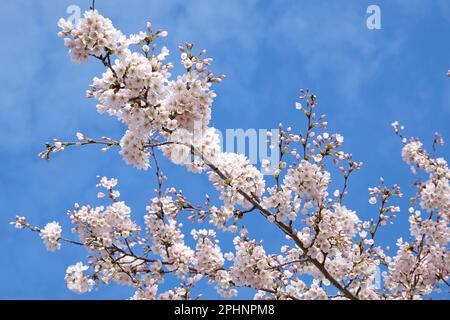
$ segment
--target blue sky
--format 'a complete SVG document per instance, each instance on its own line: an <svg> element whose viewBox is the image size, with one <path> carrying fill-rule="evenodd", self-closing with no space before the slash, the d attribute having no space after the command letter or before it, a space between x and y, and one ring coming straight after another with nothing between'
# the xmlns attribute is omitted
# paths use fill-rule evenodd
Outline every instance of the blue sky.
<svg viewBox="0 0 450 320"><path fill-rule="evenodd" d="M390 128L391 121L398 120L406 126L408 135L419 136L429 146L436 130L450 140L450 80L445 75L450 66L450 43L447 38L450 25L450 5L448 1L413 0L291 1L243 0L142 1L97 0L97 8L112 19L116 27L128 34L144 29L146 20L170 32L164 43L172 50L174 63L178 60L177 46L191 40L200 48L206 48L215 59L214 70L227 75L227 79L215 89L218 95L214 105L212 125L218 128L275 128L279 122L303 129L303 120L293 107L300 87L308 87L318 95L321 110L328 115L332 130L346 136L345 149L364 162L364 168L353 177L347 205L365 217L373 216L367 201L367 187L377 184L382 175L388 184L399 183L407 196L413 193L408 186L413 178L400 156L400 143ZM0 271L0 299L65 299L80 298L67 290L63 281L66 266L84 260L85 251L67 246L57 253L48 253L36 235L18 231L7 224L18 214L27 216L32 223L41 226L50 221L60 220L68 236L71 230L65 213L76 203L95 203L96 174L117 177L123 198L133 210L134 218L141 220L148 199L153 196L153 172L140 172L124 164L116 150L105 154L94 147L60 153L48 164L36 157L44 142L55 138L72 139L78 130L93 138L108 135L119 139L125 130L116 120L96 114L94 101L85 99L84 93L93 77L103 71L97 64L73 65L62 42L56 35L58 18L67 16L66 9L71 3L87 10L90 0L18 0L0 2L0 63L3 79L0 89L0 196L0 249L2 256ZM205 175L193 175L164 161L163 167L172 184L194 200L210 190L210 185ZM280 242L261 219L252 219L246 223L255 238L269 238L268 251L277 252ZM403 212L394 225L382 233L382 241L394 243L399 236L407 236L407 202L403 201ZM129 288L111 286L81 297L92 299L127 298L132 294ZM368 30L366 8L371 4L379 5L382 13L382 30ZM444 157L450 154L446 146L439 151Z"/></svg>

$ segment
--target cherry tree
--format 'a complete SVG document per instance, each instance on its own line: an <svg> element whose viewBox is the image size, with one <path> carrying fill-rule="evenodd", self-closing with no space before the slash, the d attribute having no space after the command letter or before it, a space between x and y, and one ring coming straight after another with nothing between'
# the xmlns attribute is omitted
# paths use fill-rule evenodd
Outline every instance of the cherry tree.
<svg viewBox="0 0 450 320"><path fill-rule="evenodd" d="M77 205L67 213L77 237L64 236L59 222L51 222L41 228L18 216L13 223L18 229L27 229L39 234L49 251L59 250L62 244L81 246L87 250L87 260L68 266L65 279L68 289L82 294L113 282L135 288L133 299L193 299L192 289L203 279L224 298L238 296L241 288L253 288L257 299L419 299L428 297L436 291L449 289L450 254L448 250L450 207L450 171L445 160L435 155L435 146L444 142L437 133L434 139L433 152L429 153L418 139L404 137L404 128L396 121L392 125L403 146L402 157L417 175L416 194L408 210L410 235L408 239L398 239L393 255L378 243L380 229L389 226L401 210L395 201L403 195L398 185L387 186L382 178L380 184L368 190L368 204L378 212L376 217L365 222L346 203L350 176L363 165L342 149L344 139L341 135L328 133L326 116L318 113L318 97L307 90L301 90L299 100L295 105L300 117L305 117L306 128L301 132L279 125L277 136L268 135L269 144L275 142L280 155L277 163L262 161L262 168L276 168L267 176L243 155L223 151L217 130L209 126L215 94L212 88L225 77L211 72L212 59L203 51L196 52L191 42L179 48L184 74L172 77L173 64L166 61L170 51L165 47L158 48L156 42L169 34L163 30L155 30L150 22L145 30L127 37L109 20L92 7L76 25L63 19L59 20L60 33L72 59L77 64L94 58L105 67L104 73L92 81L86 97L97 100L97 112L116 118L128 128L121 139L106 137L94 139L77 132L75 141L53 140L40 155L44 160L70 147L98 145L105 151L117 148L126 163L139 169L155 171L157 189L145 209L145 225L138 225L132 218L131 209L120 197L117 179L99 176L97 197L106 201L103 206ZM207 174L212 186L221 196L212 200L207 194L203 203L193 203L180 191L168 185L168 177L160 170L159 157L166 157L176 165L183 165L194 174ZM252 214L255 219L264 219L274 233L285 236L285 243L278 252L267 252L261 239L254 239L242 223L242 217ZM234 233L233 252L225 252L219 241L220 233ZM333 167L342 175L342 188L330 191ZM162 284L168 275L179 279L176 287L169 289ZM190 234L184 234L181 221L192 221ZM376 284L381 269L383 285ZM194 246L188 245L187 237L192 237Z"/></svg>

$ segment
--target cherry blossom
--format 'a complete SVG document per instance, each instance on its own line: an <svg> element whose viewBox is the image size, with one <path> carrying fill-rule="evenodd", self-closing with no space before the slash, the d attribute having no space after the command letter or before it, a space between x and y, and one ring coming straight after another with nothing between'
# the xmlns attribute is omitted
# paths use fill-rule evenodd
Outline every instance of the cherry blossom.
<svg viewBox="0 0 450 320"><path fill-rule="evenodd" d="M328 195L327 189L331 181L329 173L320 169L316 164L312 164L306 160L302 160L297 168L290 168L284 180L284 184L289 188L295 192L298 196L303 197L315 199L322 199Z"/></svg>
<svg viewBox="0 0 450 320"><path fill-rule="evenodd" d="M260 171L250 164L249 160L243 155L231 153L221 153L216 157L214 162L216 166L224 175L222 178L216 171L210 171L208 174L211 182L215 188L221 192L221 199L224 199L225 204L234 205L240 205L246 208L251 207L251 203L243 196L241 192L252 195L259 198L264 192L265 184L263 177Z"/></svg>
<svg viewBox="0 0 450 320"><path fill-rule="evenodd" d="M78 294L82 294L88 292L92 290L95 284L94 280L90 279L84 272L90 267L83 265L80 261L74 265L68 267L66 273L65 279L66 283L68 289Z"/></svg>
<svg viewBox="0 0 450 320"><path fill-rule="evenodd" d="M105 18L95 10L90 10L85 12L84 18L75 26L63 19L59 19L58 26L62 29L58 36L64 37L64 43L69 48L69 52L72 58L76 62L84 62L88 60L89 56L94 55L98 56L102 54L106 51L112 51L122 55L127 48L127 40L119 30L115 29L110 19Z"/></svg>
<svg viewBox="0 0 450 320"><path fill-rule="evenodd" d="M328 131L326 116L318 113L318 97L308 90L302 90L295 108L306 121L306 128L302 131L279 124L276 132L268 134L268 143L281 152L277 162L262 161L263 173L244 155L222 150L219 133L210 124L214 113L213 103L216 96L212 85L222 82L223 75L215 76L210 69L213 61L202 49L197 55L191 42L179 47L182 72L172 77L173 64L168 62L169 48L158 49L156 42L169 35L165 30L155 30L150 22L146 24L146 30L126 37L110 21L95 10L89 10L76 26L61 18L58 24L72 60L83 63L90 58L98 60L105 69L91 84L86 96L96 100L98 112L116 118L126 127L121 137L93 139L82 133L76 133L76 141L52 140L38 156L49 161L52 154L71 148L99 144L104 152L117 147L126 164L156 173L156 187L145 208L130 208L119 192L117 178L99 177L97 199L102 205L76 204L68 213L74 236L63 236L59 222L50 222L42 229L30 224L24 216L17 216L11 225L38 233L49 251L59 250L62 242L86 248L87 260L67 267L65 279L68 289L80 295L113 283L133 287L132 299L194 299L193 289L202 279L224 298L236 297L242 288L254 289L254 299L423 299L449 286L450 278L449 230L450 208L450 172L446 160L436 156L436 146L444 144L443 138L435 132L431 153L419 139L405 137L405 127L396 121L391 125L403 144L401 157L415 172L415 194L408 209L401 208L398 201L404 195L398 185L388 186L382 177L378 186L370 187L366 201L369 218L360 214L346 202L352 174L361 169L363 163L353 160L353 155L343 150L344 136ZM204 203L193 203L179 190L165 184L168 180L159 161L160 155L194 173L206 173L216 198L206 194ZM397 215L409 215L409 235L399 235L395 251L380 244L380 233L396 221ZM274 233L261 240L251 235L256 218L271 226ZM276 233L284 237L284 244L278 249L268 250L266 245ZM232 246L231 252L225 252L222 245L227 240ZM138 222L143 215L143 226ZM244 218L250 214L254 220Z"/></svg>
<svg viewBox="0 0 450 320"><path fill-rule="evenodd" d="M59 249L60 249L61 245L59 241L61 236L62 230L62 229L58 222L51 222L46 225L41 231L40 235L45 245L49 251L55 251Z"/></svg>

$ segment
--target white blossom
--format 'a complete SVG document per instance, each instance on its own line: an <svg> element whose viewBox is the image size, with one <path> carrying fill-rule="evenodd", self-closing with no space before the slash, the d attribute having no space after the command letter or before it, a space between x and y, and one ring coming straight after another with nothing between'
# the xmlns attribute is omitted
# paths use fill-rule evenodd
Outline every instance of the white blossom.
<svg viewBox="0 0 450 320"><path fill-rule="evenodd" d="M210 163L215 161L215 159L221 152L220 138L215 128L208 128L204 131L193 133L181 128L173 131L168 139L172 144L162 146L161 148L165 156L169 158L173 163L184 165L193 172L198 173L207 169L209 167L205 164L205 160ZM192 154L192 147L196 149Z"/></svg>
<svg viewBox="0 0 450 320"><path fill-rule="evenodd" d="M290 168L284 180L284 184L300 197L304 197L316 199L322 199L328 195L327 190L331 182L330 175L327 171L323 171L316 164L312 164L305 160L302 160L298 166L299 167Z"/></svg>
<svg viewBox="0 0 450 320"><path fill-rule="evenodd" d="M135 132L128 130L120 141L120 145L122 149L120 153L123 157L126 163L130 164L134 166L139 169L147 170L149 167L149 154L144 148L145 139L136 134Z"/></svg>
<svg viewBox="0 0 450 320"><path fill-rule="evenodd" d="M114 51L120 54L127 50L128 44L126 38L119 30L115 29L110 19L105 18L95 10L90 10L85 12L84 16L76 26L71 25L71 23L63 19L59 19L58 26L63 30L58 34L64 38L65 45L69 48L69 52L72 58L76 62L83 62L87 61L90 55L94 55L99 56L107 50Z"/></svg>
<svg viewBox="0 0 450 320"><path fill-rule="evenodd" d="M210 180L216 189L221 192L221 199L223 199L226 205L241 205L246 208L252 207L248 200L244 198L240 191L259 197L263 194L265 186L265 182L261 173L256 167L252 166L247 158L242 155L231 153L220 153L215 159L214 163L221 172L226 177L226 181L214 171L210 171L208 174Z"/></svg>
<svg viewBox="0 0 450 320"><path fill-rule="evenodd" d="M55 251L60 249L61 245L59 241L61 237L62 229L59 223L57 222L50 222L41 230L40 234L43 241L48 251Z"/></svg>
<svg viewBox="0 0 450 320"><path fill-rule="evenodd" d="M74 265L68 267L66 271L65 281L68 289L78 294L82 294L88 292L90 292L95 284L95 281L88 277L84 272L90 268L84 265L80 262L79 262Z"/></svg>

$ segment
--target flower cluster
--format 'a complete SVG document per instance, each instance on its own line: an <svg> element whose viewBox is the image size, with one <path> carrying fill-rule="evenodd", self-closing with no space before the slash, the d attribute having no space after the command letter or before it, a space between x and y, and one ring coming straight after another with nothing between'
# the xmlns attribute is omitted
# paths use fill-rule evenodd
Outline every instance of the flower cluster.
<svg viewBox="0 0 450 320"><path fill-rule="evenodd" d="M189 267L194 255L194 251L184 243L184 235L180 229L183 224L178 224L175 219L168 218L166 223L159 215L160 214L154 213L150 210L145 217L145 221L147 228L146 230L151 238L153 244L151 248L152 252L161 256L162 259L171 265L167 268L170 270L176 272L179 277L184 278L185 273L189 271Z"/></svg>
<svg viewBox="0 0 450 320"><path fill-rule="evenodd" d="M169 70L173 67L172 63L164 63L169 51L165 46L157 53L155 40L167 36L167 32L160 30L154 32L150 23L147 24L147 31L127 37L114 27L109 19L103 17L95 10L86 11L83 19L75 26L63 19L58 22L62 31L58 34L64 38L74 61L85 61L91 56L101 61L107 69L100 78L95 77L87 96L95 98L98 102L97 109L100 114L106 113L117 118L129 128L120 142L122 156L126 162L140 169L145 169L149 167L148 159L149 155L145 150L148 139L156 133L172 141L188 133L183 142L188 145L194 143L217 153L218 144L216 137L208 128L211 117L211 108L215 95L211 88L212 82L220 82L221 77L215 77L205 68L211 64L212 59L203 57L206 51L202 51L198 57L192 54L192 44L187 44L186 49L181 48L181 59L187 73L178 76L176 80L171 80ZM202 170L202 163L188 164L193 171ZM131 48L134 44L142 48L142 52L133 52ZM169 156L181 150L167 151ZM207 131L199 135L193 131ZM177 155L173 161L181 162Z"/></svg>
<svg viewBox="0 0 450 320"><path fill-rule="evenodd" d="M212 230L203 230L196 231L198 230L192 230L191 234L197 242L196 246L194 266L196 270L202 273L207 274L211 274L219 270L223 267L224 262L224 258L220 248L216 239L216 233Z"/></svg>
<svg viewBox="0 0 450 320"><path fill-rule="evenodd" d="M277 221L284 221L287 219L294 221L300 208L301 203L301 199L297 194L292 200L292 190L288 188L284 188L279 190L275 185L275 187L266 189L270 196L268 197L264 197L262 203L265 208L269 209L274 208L277 212Z"/></svg>
<svg viewBox="0 0 450 320"><path fill-rule="evenodd" d="M61 237L62 229L59 223L57 222L53 222L49 223L41 230L40 234L43 241L46 247L49 251L55 251L59 249L60 249L61 245L59 241Z"/></svg>
<svg viewBox="0 0 450 320"><path fill-rule="evenodd" d="M85 271L89 269L89 267L84 265L80 261L74 265L68 267L66 271L65 281L68 289L78 294L82 294L91 291L95 285L95 281L85 274Z"/></svg>
<svg viewBox="0 0 450 320"><path fill-rule="evenodd" d="M446 160L439 158L434 158L423 148L423 144L416 139L408 141L403 137L404 146L402 152L402 156L405 162L422 170L428 174L428 181L416 183L418 204L428 213L424 215L420 209L412 207L408 210L410 214L409 220L412 239L406 242L402 237L397 242L397 254L392 258L387 259L388 271L384 272L385 287L395 299L420 299L424 296L430 294L438 287L440 281L446 282L449 278L450 270L449 266L450 256L448 245L450 241L449 215L450 203L450 187L449 183L450 173ZM443 144L443 140L439 135L435 134L434 144ZM397 134L402 135L403 127L400 131L396 130Z"/></svg>
<svg viewBox="0 0 450 320"><path fill-rule="evenodd" d="M436 209L440 212L448 213L450 209L450 186L449 182L450 178L450 172L446 160L442 158L432 158L426 150L424 150L421 142L417 140L412 140L404 145L402 152L402 157L407 164L413 165L425 171L429 175L429 179L426 182L419 184L418 191L418 196L422 208L430 212ZM435 143L443 143L442 138L436 138L435 134Z"/></svg>
<svg viewBox="0 0 450 320"><path fill-rule="evenodd" d="M427 152L421 147L423 146L421 142L416 140L414 140L404 145L402 151L402 157L404 161L408 164L412 164L416 165L420 167L425 167L428 159L428 155Z"/></svg>
<svg viewBox="0 0 450 320"><path fill-rule="evenodd" d="M298 166L289 169L284 181L285 186L291 189L296 194L302 198L309 198L315 200L324 198L328 195L327 190L331 182L331 180L329 172L321 170L320 167L305 160L302 160Z"/></svg>
<svg viewBox="0 0 450 320"><path fill-rule="evenodd" d="M130 164L134 166L139 169L148 169L149 165L149 155L144 146L145 144L145 139L137 134L133 131L127 130L127 131L120 141L121 150L120 153L123 157L126 163Z"/></svg>
<svg viewBox="0 0 450 320"><path fill-rule="evenodd" d="M254 241L250 241L245 238L240 237L236 237L233 241L236 250L236 254L233 258L234 263L230 273L234 283L239 286L248 286L259 289L271 289L275 283L274 279L274 275L276 272L273 266L275 263L266 253L262 245Z"/></svg>
<svg viewBox="0 0 450 320"><path fill-rule="evenodd" d="M211 171L208 174L211 182L216 189L221 192L221 199L224 200L225 204L231 206L240 205L246 208L251 207L251 203L241 194L244 193L253 197L259 197L263 194L265 186L265 182L260 171L250 164L249 160L243 155L231 153L220 153L215 159L214 163L217 168L224 176L220 176L219 172Z"/></svg>
<svg viewBox="0 0 450 320"><path fill-rule="evenodd" d="M117 237L121 237L125 238L130 237L133 233L138 231L138 228L135 223L131 220L130 215L131 209L123 202L116 202L111 205L106 207L101 206L93 208L89 206L76 206L74 211L68 212L72 222L75 226L74 230L78 233L81 239L84 243L88 244L93 248L98 245L102 247L111 245Z"/></svg>
<svg viewBox="0 0 450 320"><path fill-rule="evenodd" d="M346 252L351 247L353 238L359 230L359 226L360 220L354 211L349 210L344 206L336 204L333 209L321 213L322 218L318 225L320 231L315 241L315 247L312 247L316 252L311 252L310 255L315 255L318 249L323 253L335 255L341 252Z"/></svg>
<svg viewBox="0 0 450 320"><path fill-rule="evenodd" d="M169 144L160 147L166 157L176 164L184 165L191 171L195 173L199 173L209 168L205 163L205 161L212 163L221 152L220 138L215 128L211 127L203 131L197 132L191 132L184 129L179 129L173 132L168 138Z"/></svg>
<svg viewBox="0 0 450 320"><path fill-rule="evenodd" d="M89 56L99 56L107 51L122 54L126 51L128 44L126 38L119 30L115 29L110 19L105 18L95 10L85 11L84 18L80 20L79 24L75 26L70 22L62 18L59 20L58 25L62 30L59 32L59 36L64 38L65 45L69 48L69 52L72 58L76 62L84 62L88 60Z"/></svg>
<svg viewBox="0 0 450 320"><path fill-rule="evenodd" d="M149 134L152 128L159 130L163 128L170 129L175 129L175 122L170 119L170 112L162 104L166 95L166 89L165 85L170 74L167 71L167 67L162 65L162 62L155 58L149 59L138 53L133 53L117 61L102 75L102 78L94 78L91 88L88 92L88 96L94 97L99 103L97 110L101 113L106 113L112 116L116 116L132 130L141 135Z"/></svg>
<svg viewBox="0 0 450 320"><path fill-rule="evenodd" d="M168 89L168 96L164 103L166 107L176 119L177 127L189 131L206 129L211 119L211 108L215 94L210 88L212 84L200 78L195 74L187 74L182 76L179 76L177 80L170 82Z"/></svg>
<svg viewBox="0 0 450 320"><path fill-rule="evenodd" d="M232 232L232 233L236 233L238 229L237 228L236 223L237 217L236 217L234 208L231 206L223 206L220 208L213 206L209 209L210 223L219 229ZM228 222L234 217L235 217L233 225L228 225Z"/></svg>
<svg viewBox="0 0 450 320"><path fill-rule="evenodd" d="M125 203L117 199L120 194L113 189L117 183L117 179L109 179L103 177L98 185L107 189L109 195L114 202L107 207L101 206L94 208L88 205L82 206L75 204L75 211L69 211L68 214L74 226L73 231L77 233L85 245L93 251L99 251L117 242L117 238L128 238L139 232L139 228L130 216L131 210ZM98 194L103 197L103 192Z"/></svg>
<svg viewBox="0 0 450 320"><path fill-rule="evenodd" d="M437 208L443 208L446 210L450 208L450 189L449 180L446 178L441 178L433 179L433 178L424 183L420 192L420 203L421 207L429 211L431 211Z"/></svg>

